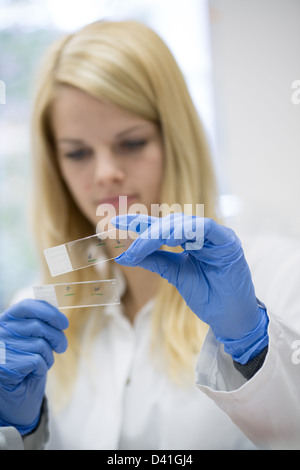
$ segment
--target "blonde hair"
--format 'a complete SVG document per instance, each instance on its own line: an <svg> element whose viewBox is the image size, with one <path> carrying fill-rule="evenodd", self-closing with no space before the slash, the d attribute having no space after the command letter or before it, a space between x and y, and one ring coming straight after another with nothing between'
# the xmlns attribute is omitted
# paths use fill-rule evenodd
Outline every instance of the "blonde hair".
<svg viewBox="0 0 300 470"><path fill-rule="evenodd" d="M50 110L59 84L69 85L82 90L95 97L104 99L143 118L159 124L163 138L165 161L164 179L162 187L161 201L170 206L174 204L204 204L206 216L216 219L216 185L210 155L203 128L189 94L184 78L168 48L156 33L146 26L134 21L99 21L91 24L72 34L66 36L56 42L45 57L39 76L33 111L33 150L35 174L34 213L35 232L40 250L72 240L93 234L95 229L76 206L60 174L55 154L55 145L50 123ZM162 278L152 314L153 338L156 350L163 350L168 372L174 379L179 378L184 370L190 370L195 356L200 350L207 328L188 308L176 289ZM79 315L71 309L70 326L68 332L69 352L56 360L56 369L63 365L63 376L66 381L66 371L71 371L70 380L74 377L74 368L79 352L80 330L89 315L88 311ZM87 270L74 271L63 282L95 278L95 272L91 267ZM49 276L43 261L44 281L54 282Z"/></svg>

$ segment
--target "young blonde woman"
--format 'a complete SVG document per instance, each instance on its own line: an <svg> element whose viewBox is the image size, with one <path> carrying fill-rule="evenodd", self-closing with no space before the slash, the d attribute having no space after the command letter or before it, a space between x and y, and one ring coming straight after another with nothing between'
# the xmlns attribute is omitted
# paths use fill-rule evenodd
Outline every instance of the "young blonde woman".
<svg viewBox="0 0 300 470"><path fill-rule="evenodd" d="M94 234L98 223L97 208L102 204L113 204L118 215L119 196L126 196L129 204L143 204L147 210L141 215L119 215L111 221L119 229L137 231L138 237L128 250L115 261L81 270L53 279L42 259L42 281L48 283L117 278L122 304L90 309L71 309L63 313L46 303L27 299L14 305L0 316L0 334L6 348L6 360L0 369L0 432L7 445L52 449L243 449L289 442L300 434L293 392L298 386L290 376L282 386L282 362L286 361L280 347L273 347L272 328L281 334L286 327L270 320L266 307L257 300L248 266L240 242L234 232L218 223L216 186L205 136L178 66L162 40L148 27L133 21L117 22L95 22L58 41L45 57L39 78L33 111L34 199L34 221L39 250ZM149 216L154 203L165 207L204 204L205 218L179 212L158 217ZM274 386L291 395L284 419L279 422L278 399L268 396Z"/></svg>

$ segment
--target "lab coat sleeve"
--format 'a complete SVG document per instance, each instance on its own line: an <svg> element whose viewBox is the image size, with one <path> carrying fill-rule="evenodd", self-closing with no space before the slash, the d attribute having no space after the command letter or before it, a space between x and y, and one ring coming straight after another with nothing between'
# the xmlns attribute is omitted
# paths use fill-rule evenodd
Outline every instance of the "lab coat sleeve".
<svg viewBox="0 0 300 470"><path fill-rule="evenodd" d="M0 450L24 450L24 447L22 437L14 427L0 427Z"/></svg>
<svg viewBox="0 0 300 470"><path fill-rule="evenodd" d="M22 437L19 433L16 428L12 427L0 427L0 450L44 450L49 438L48 423L48 414L47 403L44 399L42 410L41 418L38 426L33 432L28 435Z"/></svg>
<svg viewBox="0 0 300 470"><path fill-rule="evenodd" d="M196 371L196 382L199 388L213 400L223 410L229 415L232 420L241 430L259 449L300 449L300 364L295 358L295 351L294 346L300 338L300 330L295 330L280 319L270 315L269 334L269 348L263 365L257 373L248 381L236 370L231 357L224 352L223 345L217 342L211 330L209 331L198 361Z"/></svg>

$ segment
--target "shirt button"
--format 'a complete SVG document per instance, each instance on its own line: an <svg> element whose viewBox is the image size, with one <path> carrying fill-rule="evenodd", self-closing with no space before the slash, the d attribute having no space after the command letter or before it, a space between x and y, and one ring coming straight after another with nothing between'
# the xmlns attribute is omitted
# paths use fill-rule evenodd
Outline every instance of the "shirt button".
<svg viewBox="0 0 300 470"><path fill-rule="evenodd" d="M130 380L129 376L126 381L126 386L128 386L129 385L131 380Z"/></svg>

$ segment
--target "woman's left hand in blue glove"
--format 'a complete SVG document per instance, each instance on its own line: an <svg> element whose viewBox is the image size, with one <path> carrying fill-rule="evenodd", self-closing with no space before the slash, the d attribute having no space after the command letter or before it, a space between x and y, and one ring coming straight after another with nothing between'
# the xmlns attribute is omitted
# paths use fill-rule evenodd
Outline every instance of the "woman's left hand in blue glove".
<svg viewBox="0 0 300 470"><path fill-rule="evenodd" d="M244 364L261 352L268 345L268 318L265 308L257 302L249 268L244 256L240 240L232 230L217 223L211 219L198 217L177 213L161 218L150 217L142 214L130 214L118 216L110 220L117 229L133 231L140 235L125 252L116 259L119 264L127 266L138 266L159 274L175 286L190 308L201 320L210 325L218 341L224 343L224 349L235 361ZM159 249L164 245L172 247L181 246L184 251L178 254Z"/></svg>

